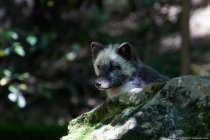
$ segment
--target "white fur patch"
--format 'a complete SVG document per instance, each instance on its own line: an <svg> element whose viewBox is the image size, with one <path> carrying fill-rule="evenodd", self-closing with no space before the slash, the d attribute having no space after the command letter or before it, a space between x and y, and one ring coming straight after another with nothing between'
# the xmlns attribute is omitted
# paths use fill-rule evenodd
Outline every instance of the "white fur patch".
<svg viewBox="0 0 210 140"><path fill-rule="evenodd" d="M129 92L130 93L138 93L142 91L144 89L142 88L134 88L131 82L128 82L126 83L120 87L118 88L113 89L109 89L107 90L108 98L110 98L118 94Z"/></svg>
<svg viewBox="0 0 210 140"><path fill-rule="evenodd" d="M134 88L129 91L131 93L138 93L142 91L144 89L142 88Z"/></svg>
<svg viewBox="0 0 210 140"><path fill-rule="evenodd" d="M135 89L132 84L131 82L126 82L126 83L119 87L114 89L108 89L107 92L109 98L110 98L116 95L116 94L125 93L131 91L133 89Z"/></svg>

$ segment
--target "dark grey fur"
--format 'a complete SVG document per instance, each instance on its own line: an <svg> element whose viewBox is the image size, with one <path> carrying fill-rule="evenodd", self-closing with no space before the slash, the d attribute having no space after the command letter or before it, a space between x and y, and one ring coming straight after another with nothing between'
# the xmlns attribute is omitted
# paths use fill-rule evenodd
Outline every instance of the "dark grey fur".
<svg viewBox="0 0 210 140"><path fill-rule="evenodd" d="M132 75L132 77L130 77L129 81L132 81L133 85L135 85L136 88L143 88L147 85L151 83L157 82L158 83L164 82L169 80L169 78L163 75L162 75L152 68L146 65L141 66L143 67L138 67L138 65L136 65L136 73L135 71Z"/></svg>
<svg viewBox="0 0 210 140"><path fill-rule="evenodd" d="M115 92L115 89L119 89L126 85L125 83L131 83L133 89L134 88L143 88L147 85L151 83L158 82L164 82L169 80L169 78L163 75L162 75L152 68L148 66L143 64L138 58L135 49L128 43L124 43L120 45L114 45L113 51L114 51L124 59L131 64L133 70L134 67L134 70L131 76L123 75L121 71L123 70L120 67L115 70L112 69L113 65L116 66L117 64L116 65L113 59L111 63L110 61L109 65L104 65L100 66L100 72L96 80L96 87L97 87L102 90L111 90L113 89L112 94L116 94L113 91ZM103 50L107 47L97 42L93 42L91 45L93 59L93 63L102 50ZM114 77L110 76L111 72L113 76L114 74ZM128 88L123 88L126 89L130 89ZM129 91L124 91L127 92Z"/></svg>

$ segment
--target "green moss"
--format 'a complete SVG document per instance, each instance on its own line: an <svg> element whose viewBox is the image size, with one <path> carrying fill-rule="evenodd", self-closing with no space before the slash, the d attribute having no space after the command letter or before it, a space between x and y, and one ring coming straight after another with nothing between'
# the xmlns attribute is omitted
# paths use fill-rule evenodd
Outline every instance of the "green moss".
<svg viewBox="0 0 210 140"><path fill-rule="evenodd" d="M210 114L209 109L207 115L203 117L203 121L209 128L210 126Z"/></svg>
<svg viewBox="0 0 210 140"><path fill-rule="evenodd" d="M85 140L89 138L90 136L89 137L90 133L94 130L94 127L89 125L83 125L81 126L77 125L77 128L75 125L73 129L72 127L71 130L68 136L63 137L62 140Z"/></svg>
<svg viewBox="0 0 210 140"><path fill-rule="evenodd" d="M202 108L197 108L195 112L192 114L196 114L197 118L195 122L191 124L193 125L184 129L186 129L183 135L186 136L193 137L191 136L209 137L210 131L210 114L209 110L210 108L208 107L204 107Z"/></svg>
<svg viewBox="0 0 210 140"><path fill-rule="evenodd" d="M93 131L96 129L98 129L104 125L101 123L99 123L95 125L81 125L83 124L79 125L79 124L72 126L74 127L69 128L70 131L68 135L63 137L62 140L90 140L94 139L101 140L105 140L105 139L102 134L98 133L97 134L93 134Z"/></svg>
<svg viewBox="0 0 210 140"><path fill-rule="evenodd" d="M94 129L97 129L103 126L103 124L101 123L97 123L99 124L96 124Z"/></svg>
<svg viewBox="0 0 210 140"><path fill-rule="evenodd" d="M123 102L120 102L118 97L113 97L115 98L109 99L103 104L98 108L92 112L86 115L84 119L86 125L87 124L95 124L100 122L104 124L106 124L112 119L113 119L114 116L122 112L120 111L123 110L131 105L129 104L127 104Z"/></svg>
<svg viewBox="0 0 210 140"><path fill-rule="evenodd" d="M206 131L205 126L201 124L196 124L198 125L193 125L193 126L188 128L185 132L184 135L187 136L191 137L194 136L199 137L197 136L204 137L207 132Z"/></svg>

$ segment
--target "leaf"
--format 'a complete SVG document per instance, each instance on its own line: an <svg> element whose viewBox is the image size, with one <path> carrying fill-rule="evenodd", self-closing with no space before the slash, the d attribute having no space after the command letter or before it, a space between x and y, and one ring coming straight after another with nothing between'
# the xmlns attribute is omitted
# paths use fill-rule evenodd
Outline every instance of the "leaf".
<svg viewBox="0 0 210 140"><path fill-rule="evenodd" d="M66 54L66 59L70 61L72 61L76 58L77 54L74 52L70 52Z"/></svg>
<svg viewBox="0 0 210 140"><path fill-rule="evenodd" d="M14 42L13 41L12 46L17 47L15 46L20 46L22 45L18 42Z"/></svg>
<svg viewBox="0 0 210 140"><path fill-rule="evenodd" d="M3 50L0 50L0 57L4 57L5 54Z"/></svg>
<svg viewBox="0 0 210 140"><path fill-rule="evenodd" d="M51 7L54 6L54 1L48 1L47 4L47 6Z"/></svg>
<svg viewBox="0 0 210 140"><path fill-rule="evenodd" d="M0 33L3 33L4 30L1 26L0 29Z"/></svg>
<svg viewBox="0 0 210 140"><path fill-rule="evenodd" d="M14 51L19 55L23 57L24 55L25 57L25 51L24 51L22 46L15 46Z"/></svg>
<svg viewBox="0 0 210 140"><path fill-rule="evenodd" d="M27 85L22 83L19 85L22 90L26 90L27 89Z"/></svg>
<svg viewBox="0 0 210 140"><path fill-rule="evenodd" d="M8 88L9 91L13 93L18 93L18 89L13 85L10 85Z"/></svg>
<svg viewBox="0 0 210 140"><path fill-rule="evenodd" d="M26 40L30 45L34 46L37 42L37 40L38 40L36 36L31 35L27 37Z"/></svg>
<svg viewBox="0 0 210 140"><path fill-rule="evenodd" d="M3 73L4 73L5 76L11 76L12 75L11 71L7 70L9 69L4 69Z"/></svg>
<svg viewBox="0 0 210 140"><path fill-rule="evenodd" d="M8 97L12 102L16 102L17 101L17 97L18 97L17 93L10 93L8 96Z"/></svg>
<svg viewBox="0 0 210 140"><path fill-rule="evenodd" d="M25 98L21 95L19 95L18 98L17 103L20 108L24 108L26 106L26 102Z"/></svg>
<svg viewBox="0 0 210 140"><path fill-rule="evenodd" d="M8 56L10 54L10 50L11 49L7 48L5 49L4 50L4 55Z"/></svg>
<svg viewBox="0 0 210 140"><path fill-rule="evenodd" d="M8 79L4 78L3 77L0 81L0 85L3 86L4 86L8 83Z"/></svg>
<svg viewBox="0 0 210 140"><path fill-rule="evenodd" d="M14 38L12 39L16 40L20 37L19 36L16 32L10 31L7 33L9 37Z"/></svg>
<svg viewBox="0 0 210 140"><path fill-rule="evenodd" d="M30 77L30 73L26 72L27 73L24 73L18 76L18 79L21 80L25 79Z"/></svg>
<svg viewBox="0 0 210 140"><path fill-rule="evenodd" d="M13 32L12 37L15 41L16 40L20 37L19 36L17 33Z"/></svg>

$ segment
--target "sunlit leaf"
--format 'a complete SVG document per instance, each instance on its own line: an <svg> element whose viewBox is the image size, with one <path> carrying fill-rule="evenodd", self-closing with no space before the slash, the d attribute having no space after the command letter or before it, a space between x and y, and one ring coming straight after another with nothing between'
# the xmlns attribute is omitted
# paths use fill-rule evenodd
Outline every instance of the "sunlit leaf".
<svg viewBox="0 0 210 140"><path fill-rule="evenodd" d="M12 46L17 47L15 46L20 46L22 45L18 42L14 42L13 41Z"/></svg>
<svg viewBox="0 0 210 140"><path fill-rule="evenodd" d="M19 36L17 33L13 32L12 37L15 41L16 40L20 37Z"/></svg>
<svg viewBox="0 0 210 140"><path fill-rule="evenodd" d="M7 69L6 68L3 72L5 76L11 76L12 73L10 73L12 72Z"/></svg>
<svg viewBox="0 0 210 140"><path fill-rule="evenodd" d="M0 33L3 33L4 30L1 26L0 29Z"/></svg>
<svg viewBox="0 0 210 140"><path fill-rule="evenodd" d="M26 90L27 89L27 85L22 83L19 85L22 90Z"/></svg>
<svg viewBox="0 0 210 140"><path fill-rule="evenodd" d="M24 52L23 48L19 42L15 42L11 45L14 47L14 51L19 55L21 56L25 56L25 50Z"/></svg>
<svg viewBox="0 0 210 140"><path fill-rule="evenodd" d="M4 50L0 50L0 57L4 57L5 53L4 55Z"/></svg>
<svg viewBox="0 0 210 140"><path fill-rule="evenodd" d="M18 76L18 79L21 80L25 79L30 77L30 73L26 72L27 73L24 73Z"/></svg>
<svg viewBox="0 0 210 140"><path fill-rule="evenodd" d="M27 37L26 40L30 45L34 46L37 42L37 40L38 40L36 36L31 35Z"/></svg>
<svg viewBox="0 0 210 140"><path fill-rule="evenodd" d="M4 50L4 55L8 56L10 54L10 50L11 49L7 48L5 49Z"/></svg>
<svg viewBox="0 0 210 140"><path fill-rule="evenodd" d="M23 57L24 55L25 57L25 51L24 51L22 46L15 46L14 51L19 55Z"/></svg>
<svg viewBox="0 0 210 140"><path fill-rule="evenodd" d="M50 7L54 6L54 1L49 1L48 0L47 5Z"/></svg>
<svg viewBox="0 0 210 140"><path fill-rule="evenodd" d="M9 91L13 93L18 93L18 89L13 85L10 85L8 88Z"/></svg>
<svg viewBox="0 0 210 140"><path fill-rule="evenodd" d="M9 81L5 78L2 78L0 81L0 85L3 86L7 84L8 82Z"/></svg>
<svg viewBox="0 0 210 140"><path fill-rule="evenodd" d="M26 106L26 102L25 98L21 95L19 95L18 98L17 103L20 108L24 108Z"/></svg>
<svg viewBox="0 0 210 140"><path fill-rule="evenodd" d="M17 101L17 97L18 97L17 93L10 93L9 95L8 93L8 97L12 102L16 102Z"/></svg>
<svg viewBox="0 0 210 140"><path fill-rule="evenodd" d="M66 54L66 58L67 60L72 61L76 58L76 53L74 52L70 52Z"/></svg>
<svg viewBox="0 0 210 140"><path fill-rule="evenodd" d="M8 32L8 36L14 39L15 40L16 40L20 37L19 36L16 32L10 31Z"/></svg>

